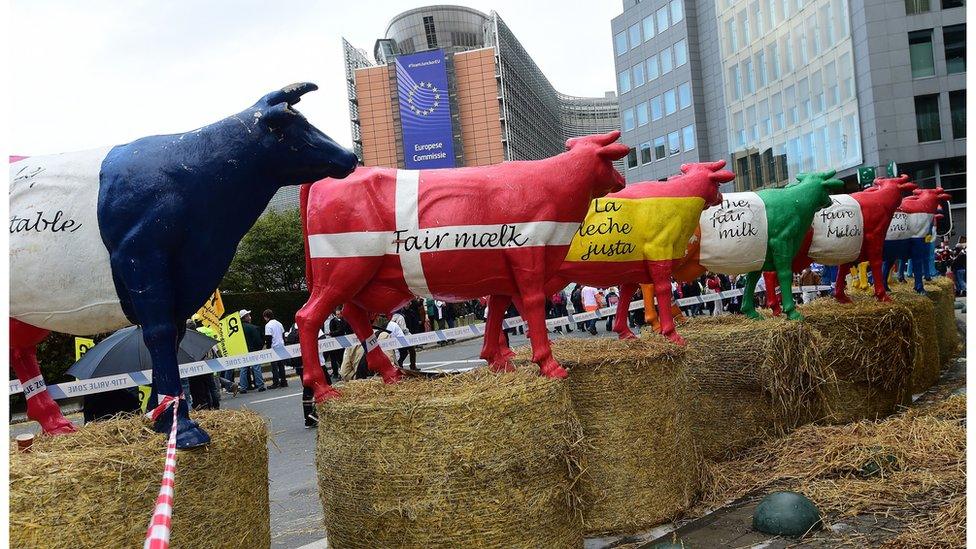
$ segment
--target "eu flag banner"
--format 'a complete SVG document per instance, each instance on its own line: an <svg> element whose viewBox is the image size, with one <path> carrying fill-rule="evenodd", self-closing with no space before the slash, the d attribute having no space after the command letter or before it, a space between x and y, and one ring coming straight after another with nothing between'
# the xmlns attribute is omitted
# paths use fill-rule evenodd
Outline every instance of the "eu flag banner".
<svg viewBox="0 0 976 549"><path fill-rule="evenodd" d="M449 168L455 167L450 106L448 94L448 81L443 50L438 49L396 57L397 87L404 149L405 167L411 169Z"/></svg>

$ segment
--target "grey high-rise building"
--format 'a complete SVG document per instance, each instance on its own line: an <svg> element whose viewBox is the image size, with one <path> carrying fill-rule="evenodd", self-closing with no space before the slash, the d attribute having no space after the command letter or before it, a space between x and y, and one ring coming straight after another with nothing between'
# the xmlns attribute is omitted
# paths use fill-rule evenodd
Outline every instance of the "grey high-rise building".
<svg viewBox="0 0 976 549"><path fill-rule="evenodd" d="M943 186L952 196L952 215L956 234L965 234L966 185L965 180L965 0L795 0L623 0L623 13L611 21L623 141L634 149L624 170L628 181L657 180L678 172L681 163L725 158L738 178L724 190L750 190L785 184L800 172L834 170L856 190L858 167L877 167L881 177L891 162L923 187Z"/></svg>

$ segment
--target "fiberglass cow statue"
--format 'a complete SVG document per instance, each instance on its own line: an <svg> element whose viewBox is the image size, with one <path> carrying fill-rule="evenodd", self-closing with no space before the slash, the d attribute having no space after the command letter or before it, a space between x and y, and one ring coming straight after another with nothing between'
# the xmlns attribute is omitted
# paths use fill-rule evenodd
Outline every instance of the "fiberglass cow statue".
<svg viewBox="0 0 976 549"><path fill-rule="evenodd" d="M688 251L683 261L674 268L675 278L680 281L692 281L707 271L731 275L747 273L741 311L750 318L763 318L755 309L754 294L757 282L763 271L775 271L781 284L792 288L792 262L802 243L817 211L831 205L830 194L843 190L844 182L833 178L836 172L831 172L799 174L796 181L782 188L764 189L756 192L726 193L721 205L707 209L701 214L699 230L689 243ZM790 292L786 292L783 298L785 312L790 319L798 320L803 317L797 312ZM651 297L644 285L645 313L650 313L654 310L647 305Z"/></svg>
<svg viewBox="0 0 976 549"><path fill-rule="evenodd" d="M185 330L185 320L210 297L227 270L239 242L281 186L312 182L327 176L344 178L355 169L356 157L313 126L291 106L316 85L303 82L269 93L248 109L213 124L182 134L145 137L127 144L74 153L22 158L10 164L10 358L27 398L28 417L39 422L46 434L71 432L73 428L46 391L36 358L35 347L51 330L78 335L107 332L132 324L141 325L153 365L154 402L181 392L176 350ZM208 443L210 436L189 418L185 400L179 402L177 447L188 448ZM155 421L155 430L169 433L173 415L166 412Z"/></svg>
<svg viewBox="0 0 976 549"><path fill-rule="evenodd" d="M551 356L545 323L545 286L558 270L592 199L623 188L624 180L611 163L629 153L626 146L615 142L620 132L569 139L566 152L546 160L506 162L492 166L431 170L361 169L345 180L325 180L303 187L301 211L306 238L307 272L310 299L296 315L304 365L304 382L318 402L338 395L318 367L317 333L329 312L342 303L343 315L365 347L368 367L390 384L401 376L378 345L369 322L369 312L390 313L417 295L451 301L475 299L487 294L518 295L525 304L534 359L544 376L565 378L566 372ZM485 340L497 340L500 326L487 324Z"/></svg>
<svg viewBox="0 0 976 549"><path fill-rule="evenodd" d="M800 272L815 262L825 265L839 265L838 272L846 274L854 262L866 262L870 265L873 275L877 301L890 301L883 282L882 269L883 251L887 232L904 193L913 191L917 187L906 174L895 178L877 178L871 187L856 193L831 196L832 205L818 212L798 254L794 260L792 268L794 272ZM779 298L774 290L778 285L776 273L765 272L767 304L776 312L779 308ZM846 276L839 276L835 285L834 296L839 302L850 303L851 299L845 294Z"/></svg>
<svg viewBox="0 0 976 549"><path fill-rule="evenodd" d="M613 329L621 339L635 338L627 323L627 314L631 297L640 283L652 282L663 291L656 293L664 335L679 344L685 343L675 330L671 314L671 279L673 262L683 258L688 242L696 227L703 209L722 203L719 185L734 179L734 173L724 170L725 161L685 164L680 167L682 173L661 181L641 182L593 201L585 219L577 231L564 261L557 274L546 287L546 295L551 295L572 281L596 287L620 286L619 299ZM511 359L514 355L509 348L501 330L495 346L486 337L482 355L494 371L512 370ZM512 297L495 295L488 302L489 318L495 310L503 314ZM501 323L503 319L500 313L488 321ZM521 312L522 306L516 297L516 306Z"/></svg>
<svg viewBox="0 0 976 549"><path fill-rule="evenodd" d="M904 263L911 259L913 266L924 266L928 260L928 247L924 239L931 234L935 220L941 217L941 201L946 201L951 198L941 187L932 189L915 189L912 195L903 199L894 216L889 227L884 244L883 259L884 257L883 280L885 286L895 262ZM917 293L924 294L924 268L913 267L914 281L914 288Z"/></svg>

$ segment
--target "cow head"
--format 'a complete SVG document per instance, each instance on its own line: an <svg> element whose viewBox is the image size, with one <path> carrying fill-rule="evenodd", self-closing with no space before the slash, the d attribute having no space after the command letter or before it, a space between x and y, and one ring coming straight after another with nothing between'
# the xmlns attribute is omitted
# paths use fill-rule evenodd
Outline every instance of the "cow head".
<svg viewBox="0 0 976 549"><path fill-rule="evenodd" d="M591 178L592 188L591 198L598 198L623 189L626 183L623 177L614 167L612 162L626 156L630 150L626 145L614 142L620 137L620 132L616 130L606 134L578 137L567 140L566 148L574 162L573 173L586 174Z"/></svg>
<svg viewBox="0 0 976 549"><path fill-rule="evenodd" d="M900 192L909 192L916 189L917 185L910 181L909 175L903 174L894 178L876 178L872 186L862 191L872 193L893 189L896 189Z"/></svg>
<svg viewBox="0 0 976 549"><path fill-rule="evenodd" d="M842 192L844 188L844 181L834 178L836 170L830 170L826 172L801 173L796 176L796 181L788 185L787 188L804 187L811 187L810 191L817 201L813 205L818 209L829 207L832 203L829 195Z"/></svg>
<svg viewBox="0 0 976 549"><path fill-rule="evenodd" d="M697 188L705 202L705 208L721 204L722 198L719 188L722 184L733 180L735 176L732 172L723 169L726 164L725 160L719 160L714 162L690 163L681 165L680 170L683 175L673 177L687 177L692 178L688 185L693 186L700 182L705 184L703 188Z"/></svg>
<svg viewBox="0 0 976 549"><path fill-rule="evenodd" d="M296 83L265 95L253 106L242 114L248 116L243 122L248 126L261 128L260 137L270 154L271 162L270 170L276 176L284 177L291 184L309 183L327 177L344 178L354 170L358 160L355 154L341 146L315 127L299 112L292 108L305 93L316 90L317 86L311 83Z"/></svg>
<svg viewBox="0 0 976 549"><path fill-rule="evenodd" d="M902 200L899 210L906 213L920 213L937 214L940 210L940 205L941 201L948 201L951 197L940 187L932 189L914 189L912 195L907 197Z"/></svg>

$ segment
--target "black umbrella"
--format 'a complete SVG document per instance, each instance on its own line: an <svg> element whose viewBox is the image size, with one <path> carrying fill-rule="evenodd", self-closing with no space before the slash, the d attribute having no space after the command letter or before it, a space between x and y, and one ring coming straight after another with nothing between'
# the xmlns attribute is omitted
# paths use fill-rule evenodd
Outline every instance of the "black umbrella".
<svg viewBox="0 0 976 549"><path fill-rule="evenodd" d="M78 379L87 379L152 369L151 355L143 342L141 327L131 326L116 332L90 349L74 364L66 372ZM182 364L201 360L213 347L217 341L195 330L188 330L178 349L177 363Z"/></svg>

